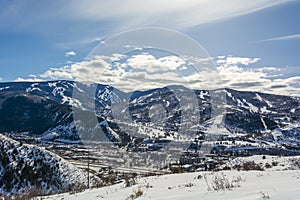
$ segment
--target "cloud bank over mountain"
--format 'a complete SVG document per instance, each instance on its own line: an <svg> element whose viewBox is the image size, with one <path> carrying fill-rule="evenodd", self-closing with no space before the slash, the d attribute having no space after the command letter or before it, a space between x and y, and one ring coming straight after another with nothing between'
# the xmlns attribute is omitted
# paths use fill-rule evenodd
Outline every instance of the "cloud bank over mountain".
<svg viewBox="0 0 300 200"><path fill-rule="evenodd" d="M81 82L91 82L109 84L125 91L144 90L171 85L182 85L194 89L231 88L239 90L268 92L276 94L299 95L300 90L297 86L300 80L300 76L282 77L281 68L269 67L255 67L261 58L235 57L230 55L226 56L219 56L215 58L208 57L207 59L193 58L186 59L182 57L172 55L160 56L156 56L145 52L140 54L128 55L98 56L92 59L88 59L84 61L72 63L59 68L52 68L34 78L22 79L18 79L15 81L28 81L65 79L70 80L75 80ZM194 65L201 65L206 66L202 68Z"/></svg>

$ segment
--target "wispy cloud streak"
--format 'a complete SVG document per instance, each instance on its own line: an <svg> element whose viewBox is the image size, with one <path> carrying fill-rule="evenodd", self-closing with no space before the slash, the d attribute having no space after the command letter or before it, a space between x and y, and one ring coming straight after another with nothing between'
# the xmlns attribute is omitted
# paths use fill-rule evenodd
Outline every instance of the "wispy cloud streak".
<svg viewBox="0 0 300 200"><path fill-rule="evenodd" d="M289 40L300 39L300 34L293 34L295 35L290 35L278 37L271 38L263 40L257 41L259 42L263 42L274 41L278 41Z"/></svg>

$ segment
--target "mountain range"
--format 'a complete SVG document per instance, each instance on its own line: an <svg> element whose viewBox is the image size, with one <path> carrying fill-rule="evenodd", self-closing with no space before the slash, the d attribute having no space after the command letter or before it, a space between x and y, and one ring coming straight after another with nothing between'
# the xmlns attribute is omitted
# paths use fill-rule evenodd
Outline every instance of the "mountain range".
<svg viewBox="0 0 300 200"><path fill-rule="evenodd" d="M88 84L63 80L44 82L16 82L0 83L0 132L11 136L19 134L45 140L66 140L70 141L93 140L109 141L125 145L135 142L140 138L167 138L173 140L183 137L189 141L201 134L211 134L236 136L241 134L250 138L261 139L293 148L299 148L300 136L299 125L300 101L299 97L295 97L255 92L239 91L226 88L212 91L204 90L191 90L183 86L171 86L143 91L123 92L111 86L100 84ZM139 125L147 127L142 130Z"/></svg>

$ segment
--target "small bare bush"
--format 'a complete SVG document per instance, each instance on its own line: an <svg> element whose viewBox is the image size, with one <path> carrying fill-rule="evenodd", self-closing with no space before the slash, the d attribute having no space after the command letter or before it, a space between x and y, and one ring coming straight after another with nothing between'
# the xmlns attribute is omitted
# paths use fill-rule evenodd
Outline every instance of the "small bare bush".
<svg viewBox="0 0 300 200"><path fill-rule="evenodd" d="M139 186L138 190L133 191L133 195L132 193L128 198L127 196L126 200L133 200L138 198L142 196L144 193Z"/></svg>
<svg viewBox="0 0 300 200"><path fill-rule="evenodd" d="M300 159L298 158L294 158L290 160L293 167L297 169L300 169Z"/></svg>
<svg viewBox="0 0 300 200"><path fill-rule="evenodd" d="M271 164L273 165L271 166L278 166L279 162L275 161L274 160Z"/></svg>
<svg viewBox="0 0 300 200"><path fill-rule="evenodd" d="M271 198L270 197L268 193L262 192L261 193L261 198L259 199L263 200L267 200Z"/></svg>
<svg viewBox="0 0 300 200"><path fill-rule="evenodd" d="M266 163L265 166L266 169L272 168L272 165L268 163Z"/></svg>
<svg viewBox="0 0 300 200"><path fill-rule="evenodd" d="M206 182L208 189L209 190L219 191L220 190L230 190L237 187L240 187L240 183L244 180L239 176L235 177L234 176L231 180L228 178L222 173L216 173L218 174L214 174L211 180L211 183L209 184L206 176L204 176L204 178Z"/></svg>
<svg viewBox="0 0 300 200"><path fill-rule="evenodd" d="M185 187L193 187L195 185L192 183L188 183L183 186Z"/></svg>
<svg viewBox="0 0 300 200"><path fill-rule="evenodd" d="M123 176L124 182L125 180L124 185L126 187L130 187L134 185L136 185L136 176L138 175L134 174L126 174Z"/></svg>
<svg viewBox="0 0 300 200"><path fill-rule="evenodd" d="M234 166L234 169L241 170L249 171L251 170L264 171L264 168L260 165L258 164L253 161L247 161L239 165Z"/></svg>

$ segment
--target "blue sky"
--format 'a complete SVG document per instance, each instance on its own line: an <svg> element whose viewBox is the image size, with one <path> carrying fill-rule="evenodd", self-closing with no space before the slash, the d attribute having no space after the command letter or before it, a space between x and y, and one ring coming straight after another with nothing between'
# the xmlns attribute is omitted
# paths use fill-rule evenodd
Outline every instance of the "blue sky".
<svg viewBox="0 0 300 200"><path fill-rule="evenodd" d="M254 0L250 1L242 0L192 0L187 2L179 0L157 0L149 1L127 0L121 1L115 0L107 1L97 0L78 1L46 0L42 1L34 0L0 0L0 36L1 40L0 55L1 81L10 81L28 79L50 79L52 77L40 76L52 68L59 69L71 63L83 61L90 51L98 45L100 41L120 32L132 29L153 26L173 29L186 34L201 44L214 59L220 56L244 58L259 58L259 61L244 65L237 63L242 70L256 70L268 67L276 68L280 77L279 83L295 85L299 74L300 60L299 56L300 48L300 0ZM294 82L283 81L283 79L294 78ZM277 78L268 78L272 80Z"/></svg>

